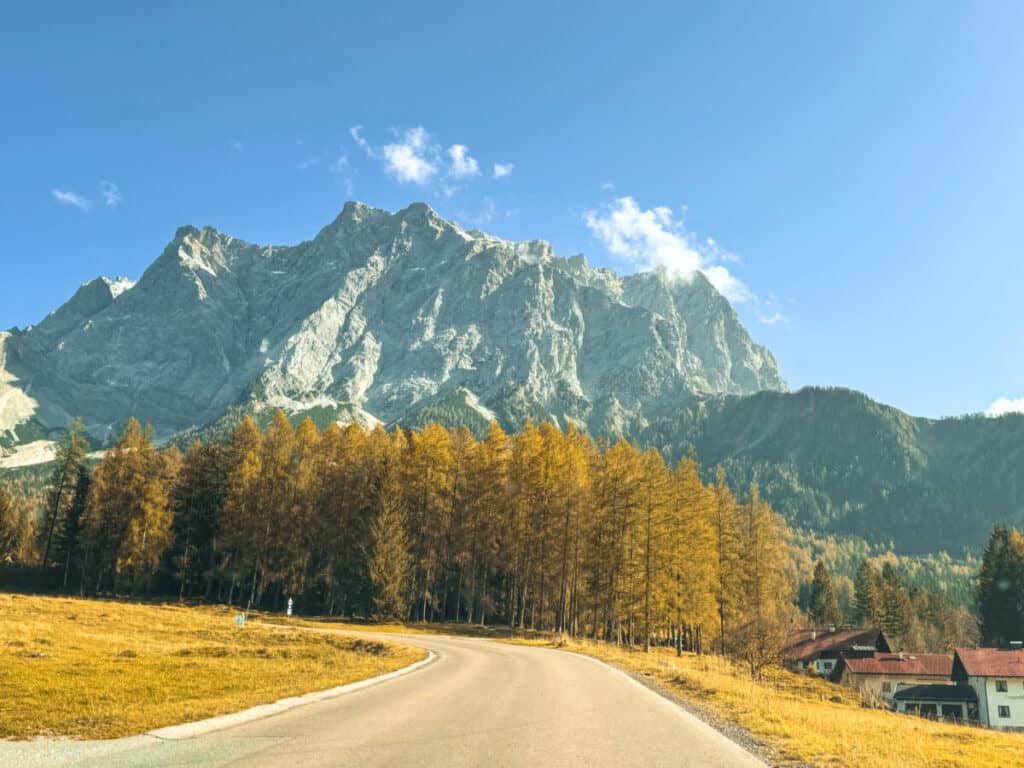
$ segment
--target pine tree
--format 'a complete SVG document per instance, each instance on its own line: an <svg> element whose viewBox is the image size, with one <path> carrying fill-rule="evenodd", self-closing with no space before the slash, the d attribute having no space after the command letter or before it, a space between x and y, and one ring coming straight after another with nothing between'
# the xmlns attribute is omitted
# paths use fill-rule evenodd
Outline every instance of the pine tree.
<svg viewBox="0 0 1024 768"><path fill-rule="evenodd" d="M1024 640L1024 538L1021 533L1003 526L995 526L986 547L978 574L976 596L982 639L986 645L1001 647L1013 640Z"/></svg>
<svg viewBox="0 0 1024 768"><path fill-rule="evenodd" d="M227 488L228 456L227 446L219 442L206 445L195 443L185 454L180 473L171 493L171 504L174 514L174 542L170 554L170 570L177 578L179 599L192 594L200 583L204 583L206 597L210 594L215 569L220 525Z"/></svg>
<svg viewBox="0 0 1024 768"><path fill-rule="evenodd" d="M899 579L891 563L886 563L883 567L881 580L882 596L882 607L883 615L881 625L885 633L892 642L901 644L909 629L912 621L913 611L909 596Z"/></svg>
<svg viewBox="0 0 1024 768"><path fill-rule="evenodd" d="M81 464L78 469L78 477L75 484L75 493L60 530L56 534L54 543L56 559L63 564L63 589L67 591L74 578L80 577L82 568L82 520L86 510L91 482L91 474L86 464Z"/></svg>
<svg viewBox="0 0 1024 768"><path fill-rule="evenodd" d="M51 478L40 534L39 548L42 553L40 565L44 570L51 565L50 555L55 533L60 529L75 492L75 484L79 475L79 467L83 464L88 448L84 426L80 420L75 418L57 447L55 465Z"/></svg>
<svg viewBox="0 0 1024 768"><path fill-rule="evenodd" d="M856 574L854 601L857 621L862 625L881 626L884 613L882 605L882 592L879 575L866 560L862 560Z"/></svg>
<svg viewBox="0 0 1024 768"><path fill-rule="evenodd" d="M809 611L808 611L811 622L817 626L828 625L838 625L842 623L842 617L834 588L830 571L822 561L818 560L815 564L810 602Z"/></svg>
<svg viewBox="0 0 1024 768"><path fill-rule="evenodd" d="M373 586L374 615L378 620L403 619L408 615L408 595L412 561L404 511L402 505L402 493L397 471L392 468L387 468L379 493L378 511L371 527L371 543L372 549L368 565L369 578Z"/></svg>

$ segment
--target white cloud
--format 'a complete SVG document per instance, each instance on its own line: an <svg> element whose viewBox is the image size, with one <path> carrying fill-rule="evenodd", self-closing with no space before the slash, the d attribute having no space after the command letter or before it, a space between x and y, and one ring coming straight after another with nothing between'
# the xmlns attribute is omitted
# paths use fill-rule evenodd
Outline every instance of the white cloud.
<svg viewBox="0 0 1024 768"><path fill-rule="evenodd" d="M586 212L584 218L586 225L611 253L618 256L637 269L650 269L661 266L677 276L686 277L698 271L702 272L717 290L732 302L742 302L756 299L746 286L719 262L724 260L718 246L698 245L695 238L687 234L682 223L676 220L671 209L663 206L642 211L633 197L625 196L617 199L602 212L591 210ZM778 320L769 318L772 323Z"/></svg>
<svg viewBox="0 0 1024 768"><path fill-rule="evenodd" d="M244 149L243 145L240 141L236 140L232 142L232 149L236 152L241 153Z"/></svg>
<svg viewBox="0 0 1024 768"><path fill-rule="evenodd" d="M109 181L100 181L100 195L103 200L105 206L109 208L117 208L119 204L123 201L123 196L120 191L118 185Z"/></svg>
<svg viewBox="0 0 1024 768"><path fill-rule="evenodd" d="M1024 413L1024 397L1015 399L1003 397L996 400L985 410L986 416L997 417L1013 413Z"/></svg>
<svg viewBox="0 0 1024 768"><path fill-rule="evenodd" d="M419 185L425 185L436 175L438 168L436 159L437 148L430 144L430 138L424 128L420 126L403 132L400 142L385 145L382 150L385 161L385 171L401 182L412 182Z"/></svg>
<svg viewBox="0 0 1024 768"><path fill-rule="evenodd" d="M459 144L454 144L447 150L451 161L449 175L456 178L464 178L474 176L479 174L479 166L477 160L469 155L469 150L467 146Z"/></svg>
<svg viewBox="0 0 1024 768"><path fill-rule="evenodd" d="M59 203L76 207L83 211L88 211L91 207L91 201L71 191L58 189L51 189L51 196Z"/></svg>
<svg viewBox="0 0 1024 768"><path fill-rule="evenodd" d="M501 179L509 176L512 172L514 168L514 163L495 163L493 166L493 179Z"/></svg>
<svg viewBox="0 0 1024 768"><path fill-rule="evenodd" d="M615 184L609 181L601 182L600 188L605 191L613 191L615 188Z"/></svg>

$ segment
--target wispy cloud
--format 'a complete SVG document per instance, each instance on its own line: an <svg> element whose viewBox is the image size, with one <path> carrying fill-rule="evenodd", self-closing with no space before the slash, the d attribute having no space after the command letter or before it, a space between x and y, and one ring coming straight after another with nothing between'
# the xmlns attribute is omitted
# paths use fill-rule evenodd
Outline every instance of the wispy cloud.
<svg viewBox="0 0 1024 768"><path fill-rule="evenodd" d="M1003 397L994 401L985 411L986 415L993 417L997 417L1013 413L1024 413L1024 397L1015 399Z"/></svg>
<svg viewBox="0 0 1024 768"><path fill-rule="evenodd" d="M352 138L359 147L370 157L376 157L377 155L375 150L370 144L362 135L363 126L357 125L350 128L349 133Z"/></svg>
<svg viewBox="0 0 1024 768"><path fill-rule="evenodd" d="M460 144L455 144L448 149L448 153L450 160L449 175L455 178L465 178L477 175L479 174L479 168L478 161L469 154L469 150L467 146Z"/></svg>
<svg viewBox="0 0 1024 768"><path fill-rule="evenodd" d="M471 226L476 229L482 229L493 222L498 212L496 202L490 198L484 198L482 208L476 211L468 211L464 210L457 213L457 218L462 224Z"/></svg>
<svg viewBox="0 0 1024 768"><path fill-rule="evenodd" d="M100 195L105 206L109 208L117 208L123 200L123 196L117 184L109 181L102 181L100 184Z"/></svg>
<svg viewBox="0 0 1024 768"><path fill-rule="evenodd" d="M670 208L661 206L643 210L631 196L618 197L602 211L590 210L583 215L587 226L609 252L621 258L628 266L642 270L663 267L672 274L685 278L696 272L702 272L717 290L733 303L751 302L758 310L758 316L765 324L774 324L783 319L781 315L756 297L743 282L733 275L723 263L736 260L710 239L700 242L685 230L683 222L677 219Z"/></svg>
<svg viewBox="0 0 1024 768"><path fill-rule="evenodd" d="M493 179L502 179L508 177L512 172L514 168L514 163L495 163L493 166Z"/></svg>
<svg viewBox="0 0 1024 768"><path fill-rule="evenodd" d="M344 186L346 194L351 196L354 188L354 172L349 161L347 154L343 153L339 155L330 163L329 168L330 173L338 177Z"/></svg>
<svg viewBox="0 0 1024 768"><path fill-rule="evenodd" d="M60 204L73 206L78 208L83 211L89 211L92 205L90 200L72 191L55 188L51 190L52 197Z"/></svg>
<svg viewBox="0 0 1024 768"><path fill-rule="evenodd" d="M438 149L431 143L429 133L421 126L404 131L399 141L382 146L382 152L385 162L385 171L401 183L411 182L421 186L425 185L433 179L439 170L437 161Z"/></svg>
<svg viewBox="0 0 1024 768"><path fill-rule="evenodd" d="M241 153L244 148L242 143L238 140L234 140L231 144L232 149L236 152Z"/></svg>

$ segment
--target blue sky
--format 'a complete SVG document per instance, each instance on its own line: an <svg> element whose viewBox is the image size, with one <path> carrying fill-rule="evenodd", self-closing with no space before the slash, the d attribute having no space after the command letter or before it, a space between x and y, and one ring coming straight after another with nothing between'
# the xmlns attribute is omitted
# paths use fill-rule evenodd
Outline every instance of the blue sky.
<svg viewBox="0 0 1024 768"><path fill-rule="evenodd" d="M393 210L422 199L448 217L511 239L544 238L563 256L584 251L593 263L625 271L660 262L679 269L703 268L730 293L754 338L772 348L789 383L847 385L919 416L983 411L997 400L1024 398L1024 265L1024 5L1017 3L817 3L510 4L484 12L480 3L290 3L123 4L39 3L6 7L0 34L0 226L0 328L36 322L93 275L139 276L181 224L210 225L250 241L287 244L309 238L353 198Z"/></svg>

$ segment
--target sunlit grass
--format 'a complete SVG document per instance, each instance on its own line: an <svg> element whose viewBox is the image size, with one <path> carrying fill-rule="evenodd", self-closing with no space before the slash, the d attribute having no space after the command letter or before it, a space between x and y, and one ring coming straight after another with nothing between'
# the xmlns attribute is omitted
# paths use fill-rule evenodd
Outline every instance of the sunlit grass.
<svg viewBox="0 0 1024 768"><path fill-rule="evenodd" d="M53 736L96 739L138 734L157 727L197 720L304 693L326 689L401 668L426 656L420 649L292 629L278 629L250 621L243 629L233 625L235 610L227 608L195 608L0 594L0 740Z"/></svg>

